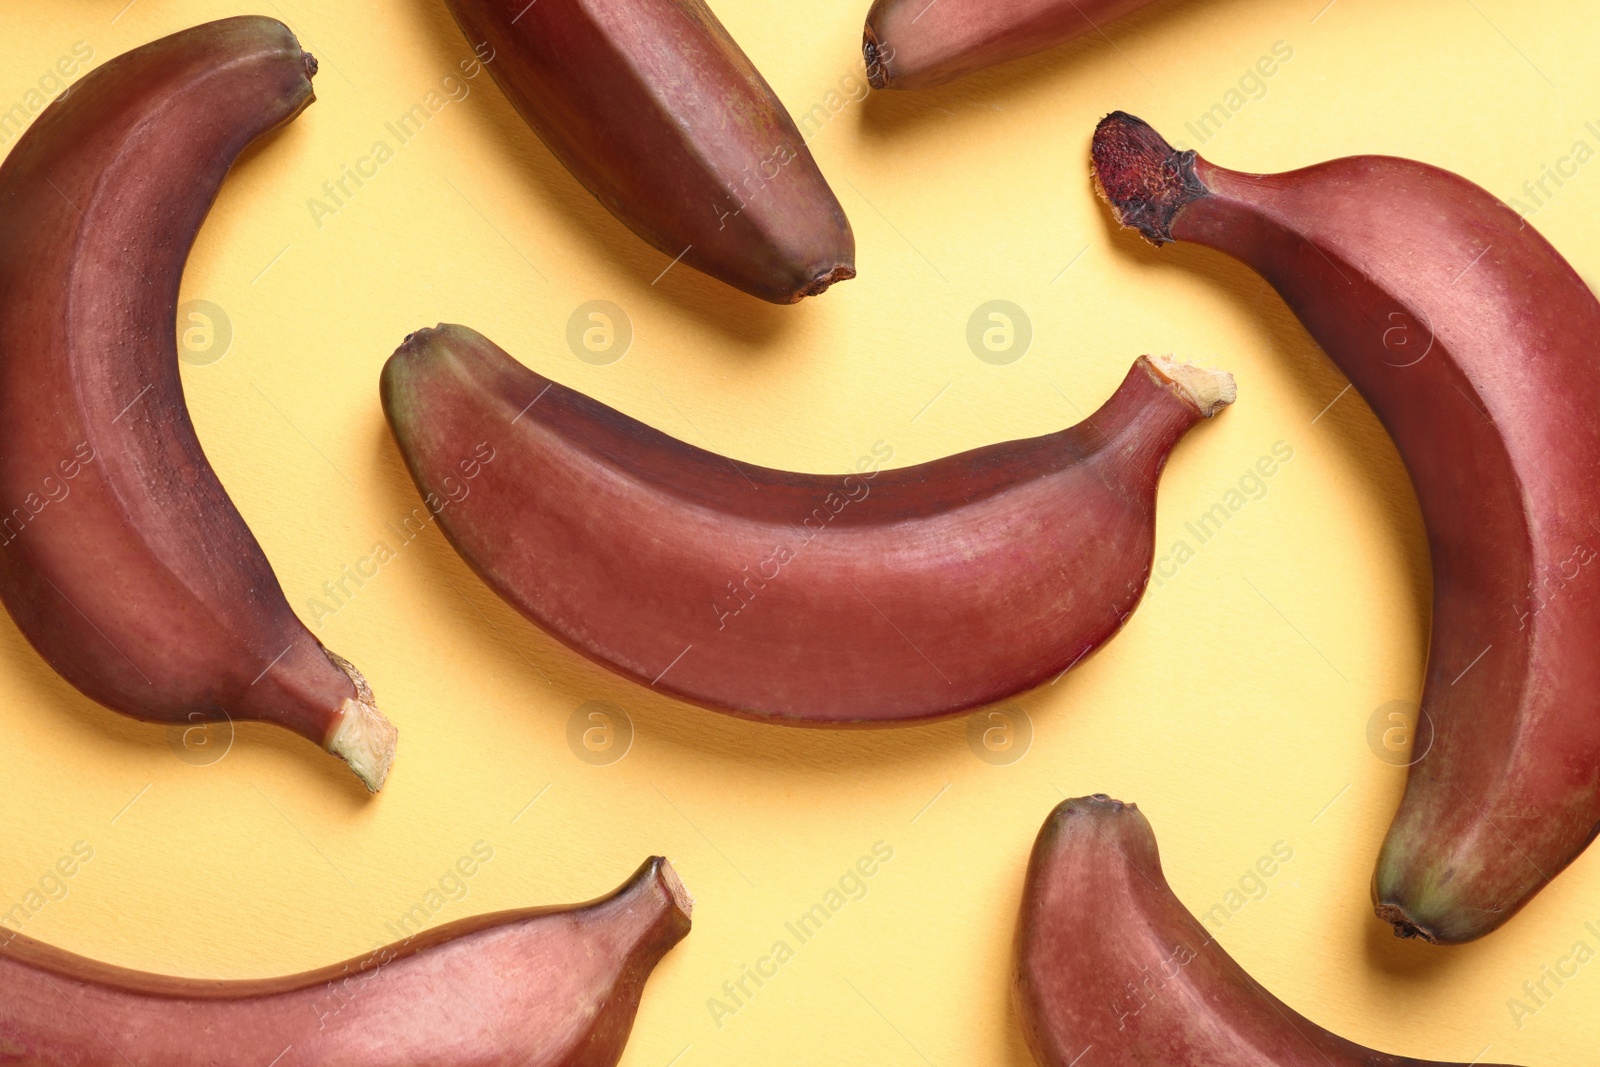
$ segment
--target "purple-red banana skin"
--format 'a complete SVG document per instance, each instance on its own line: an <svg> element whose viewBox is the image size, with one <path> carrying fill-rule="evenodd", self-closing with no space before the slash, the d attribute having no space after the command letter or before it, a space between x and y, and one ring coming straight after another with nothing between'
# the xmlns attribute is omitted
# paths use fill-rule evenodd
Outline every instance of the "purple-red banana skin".
<svg viewBox="0 0 1600 1067"><path fill-rule="evenodd" d="M137 972L89 960L6 931L0 935L0 1063L26 1067L329 1067L612 1067L622 1056L645 982L661 957L690 930L690 899L665 860L652 857L624 886L591 904L501 912L453 922L339 965L285 978L235 981L184 979Z"/></svg>
<svg viewBox="0 0 1600 1067"><path fill-rule="evenodd" d="M1098 30L1104 24L1149 4L1149 0L900 0L875 0L867 16L862 46L870 83L876 89L919 89L937 86L991 66L1030 55Z"/></svg>
<svg viewBox="0 0 1600 1067"><path fill-rule="evenodd" d="M494 590L531 620L584 654L636 681L697 704L765 721L814 726L885 725L953 715L1058 677L1117 631L1140 600L1152 560L1156 482L1172 446L1197 422L1232 399L1232 379L1220 372L1187 369L1227 395L1199 405L1141 358L1107 404L1078 426L1044 437L995 445L919 466L878 471L892 451L882 441L856 472L831 476L782 472L740 463L676 440L526 369L485 338L461 326L445 326L411 335L383 368L383 405L413 478L455 547Z"/></svg>
<svg viewBox="0 0 1600 1067"><path fill-rule="evenodd" d="M731 36L700 0L446 0L456 20L508 98L555 156L616 217L663 254L766 301L787 305L855 276L855 241L848 221L786 109Z"/></svg>
<svg viewBox="0 0 1600 1067"><path fill-rule="evenodd" d="M1152 828L1135 806L1098 795L1062 802L1048 817L1037 838L1028 866L1016 936L1013 994L1025 1039L1040 1067L1489 1067L1493 1065L1440 1064L1376 1052L1328 1032L1285 1005L1244 971L1174 894L1164 877Z"/></svg>
<svg viewBox="0 0 1600 1067"><path fill-rule="evenodd" d="M345 756L373 790L380 786L393 751L393 734L353 667L333 660L293 613L263 552L203 454L185 406L176 347L176 304L187 253L234 159L263 134L289 121L311 102L315 64L281 22L244 16L198 26L129 52L92 71L43 112L0 165L0 487L0 598L27 639L60 674L88 696L122 713L148 721L194 723L231 719L275 722Z"/></svg>
<svg viewBox="0 0 1600 1067"><path fill-rule="evenodd" d="M1117 112L1101 123L1094 150L1098 182L1123 219L1157 241L1192 241L1222 250L1255 268L1274 286L1385 424L1409 472L1427 529L1434 579L1433 619L1422 705L1433 732L1432 749L1415 753L1406 791L1377 863L1372 893L1379 913L1402 934L1444 944L1473 940L1501 925L1590 844L1600 820L1600 424L1600 302L1555 249L1509 207L1460 176L1415 161L1357 156L1274 176L1240 174L1172 149L1143 122Z"/></svg>

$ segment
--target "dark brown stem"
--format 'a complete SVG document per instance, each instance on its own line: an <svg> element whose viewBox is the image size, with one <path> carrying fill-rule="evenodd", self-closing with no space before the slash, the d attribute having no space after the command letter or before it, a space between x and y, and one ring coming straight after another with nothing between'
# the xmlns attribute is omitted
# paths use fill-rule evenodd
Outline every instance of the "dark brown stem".
<svg viewBox="0 0 1600 1067"><path fill-rule="evenodd" d="M863 46L863 55L868 80L871 87L880 90L887 87L890 79L887 64L888 58L885 54L870 24L864 29Z"/></svg>
<svg viewBox="0 0 1600 1067"><path fill-rule="evenodd" d="M1177 151L1146 122L1118 110L1104 117L1096 128L1091 150L1096 191L1110 205L1120 225L1137 229L1150 241L1158 246L1173 241L1169 227L1178 210L1210 193L1195 175L1195 151Z"/></svg>
<svg viewBox="0 0 1600 1067"><path fill-rule="evenodd" d="M1432 945L1440 942L1427 930L1413 921L1401 907L1392 904L1380 903L1374 906L1378 917L1392 926L1396 937L1403 939L1420 939Z"/></svg>

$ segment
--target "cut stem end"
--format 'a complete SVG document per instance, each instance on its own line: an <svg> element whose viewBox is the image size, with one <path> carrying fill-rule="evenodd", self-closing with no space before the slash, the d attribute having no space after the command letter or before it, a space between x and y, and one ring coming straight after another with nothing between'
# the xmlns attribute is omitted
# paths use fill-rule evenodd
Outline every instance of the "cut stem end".
<svg viewBox="0 0 1600 1067"><path fill-rule="evenodd" d="M1196 364L1178 361L1170 356L1144 357L1149 371L1158 381L1168 385L1185 401L1195 407L1203 417L1210 418L1223 408L1235 402L1237 395L1236 383L1232 375L1226 372L1203 367Z"/></svg>
<svg viewBox="0 0 1600 1067"><path fill-rule="evenodd" d="M381 790L391 768L395 755L398 731L376 706L373 694L362 674L351 664L332 652L326 652L330 659L350 677L357 690L357 698L345 700L341 706L339 721L326 743L327 750L345 761L371 793Z"/></svg>
<svg viewBox="0 0 1600 1067"><path fill-rule="evenodd" d="M659 859L658 871L660 879L672 903L685 919L691 919L694 901L692 897L669 861L663 857Z"/></svg>

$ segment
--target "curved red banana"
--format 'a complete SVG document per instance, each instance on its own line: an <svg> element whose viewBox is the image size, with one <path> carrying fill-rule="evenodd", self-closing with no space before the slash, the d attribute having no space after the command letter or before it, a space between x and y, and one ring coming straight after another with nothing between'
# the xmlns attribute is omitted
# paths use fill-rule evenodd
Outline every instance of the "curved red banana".
<svg viewBox="0 0 1600 1067"><path fill-rule="evenodd" d="M266 558L205 457L188 414L179 375L175 322L180 280L193 240L238 153L310 105L315 64L284 25L270 18L240 17L194 27L119 56L87 75L42 113L0 165L0 485L0 599L33 646L69 683L112 709L148 721L184 723L254 719L283 725L343 757L371 791L380 788L393 758L395 734L357 670L325 649L294 615Z"/></svg>
<svg viewBox="0 0 1600 1067"><path fill-rule="evenodd" d="M1115 633L1138 603L1152 566L1156 482L1171 449L1189 429L1234 399L1230 376L1163 359L1139 359L1114 397L1081 425L1044 437L995 445L914 467L882 471L893 449L882 441L849 474L809 475L758 468L686 445L526 369L482 336L462 327L445 326L412 334L388 362L381 377L384 408L413 478L457 550L505 600L570 646L626 676L686 700L764 721L820 726L887 725L956 714L1058 677Z"/></svg>
<svg viewBox="0 0 1600 1067"><path fill-rule="evenodd" d="M1241 174L1173 149L1142 121L1116 112L1100 123L1093 150L1097 182L1120 219L1155 242L1192 241L1222 250L1255 268L1272 284L1383 421L1407 466L1427 526L1434 576L1433 628L1421 709L1434 739L1412 768L1404 798L1379 858L1372 888L1377 911L1401 934L1441 943L1468 941L1500 926L1590 843L1600 822L1600 451L1599 301L1556 250L1510 208L1467 180L1426 164L1388 157L1352 157L1282 174Z"/></svg>
<svg viewBox="0 0 1600 1067"><path fill-rule="evenodd" d="M664 255L769 302L789 305L855 276L855 243L850 224L787 110L703 0L446 0L458 23L500 88L553 154L615 216Z"/></svg>
<svg viewBox="0 0 1600 1067"><path fill-rule="evenodd" d="M1017 928L1013 993L1026 1041L1041 1067L1481 1067L1492 1065L1439 1064L1373 1051L1330 1032L1292 1010L1245 972L1173 893L1164 876L1153 831L1136 806L1098 795L1066 801L1053 810L1039 834L1029 862Z"/></svg>
<svg viewBox="0 0 1600 1067"><path fill-rule="evenodd" d="M919 89L937 86L994 65L1027 56L1097 31L1099 27L1149 4L1148 0L875 0L868 14L863 37L863 51L870 83L876 89Z"/></svg>
<svg viewBox="0 0 1600 1067"><path fill-rule="evenodd" d="M0 1062L27 1067L267 1067L613 1067L627 1042L644 984L658 961L689 932L691 901L669 864L659 857L648 860L622 888L586 905L501 912L449 923L339 965L281 979L210 981L145 974L89 960L5 931L0 934Z"/></svg>

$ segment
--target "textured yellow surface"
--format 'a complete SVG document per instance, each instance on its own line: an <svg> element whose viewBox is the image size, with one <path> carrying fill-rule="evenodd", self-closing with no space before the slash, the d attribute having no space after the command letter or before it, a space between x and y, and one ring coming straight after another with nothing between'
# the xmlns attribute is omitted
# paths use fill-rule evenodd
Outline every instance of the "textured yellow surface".
<svg viewBox="0 0 1600 1067"><path fill-rule="evenodd" d="M243 161L224 189L186 273L185 299L213 302L232 326L225 356L184 367L190 406L209 455L272 560L291 601L328 645L362 666L402 739L387 790L370 801L344 767L289 734L253 726L202 748L100 709L68 687L0 620L0 912L29 901L26 934L121 965L200 976L256 976L311 968L366 951L480 841L494 858L433 915L440 922L491 909L588 899L615 886L649 853L669 855L698 899L694 931L651 980L625 1062L633 1067L769 1064L908 1065L1027 1064L1006 991L1011 931L1028 846L1061 796L1103 791L1140 804L1155 825L1172 885L1194 911L1240 902L1218 936L1248 970L1298 1010L1359 1042L1418 1057L1557 1065L1591 1064L1600 1038L1600 966L1579 969L1534 1013L1515 1018L1507 1002L1583 942L1600 948L1600 856L1586 855L1504 930L1449 951L1396 942L1369 912L1369 868L1404 779L1368 745L1368 721L1384 704L1418 697L1430 584L1422 527L1403 469L1380 426L1263 282L1198 248L1155 251L1111 229L1087 182L1087 138L1102 113L1123 107L1231 168L1279 170L1361 151L1409 155L1459 171L1521 206L1587 278L1600 273L1600 77L1592 60L1600 13L1578 0L1164 0L1097 37L925 94L864 97L858 50L865 0L719 0L714 8L798 118L812 109L810 145L856 227L861 277L796 308L768 307L676 266L631 236L559 167L485 78L460 76L470 52L437 0L262 0L322 61L314 107ZM756 464L843 471L883 440L899 465L1063 426L1104 399L1140 352L1174 353L1236 372L1240 402L1180 445L1161 488L1158 544L1190 546L1115 642L1055 686L1023 695L1032 747L1009 765L979 760L964 721L867 735L799 732L738 722L635 689L544 637L489 594L433 530L404 547L352 596L326 594L417 503L377 405L378 369L407 331L445 319L472 325L545 374L674 434ZM76 46L94 63L195 22L255 10L227 0L6 0L0 19L0 110L21 103ZM1015 302L1031 320L1032 346L1005 366L978 359L966 340L969 316L993 299ZM626 357L603 367L575 357L567 319L592 299L618 304L634 331ZM632 748L609 766L579 760L567 737L575 711L592 700L617 705L632 719ZM784 929L880 841L894 856L804 945ZM1188 528L1276 446L1293 455L1203 544ZM742 1004L723 991L782 939L794 954ZM1250 899L1229 892L1280 841L1294 857ZM436 110L403 145L387 126L433 91ZM93 853L68 881L48 873L80 841ZM357 166L373 175L335 202L323 187ZM1271 78L1245 77L1276 50Z"/></svg>

